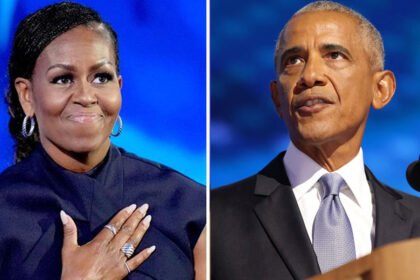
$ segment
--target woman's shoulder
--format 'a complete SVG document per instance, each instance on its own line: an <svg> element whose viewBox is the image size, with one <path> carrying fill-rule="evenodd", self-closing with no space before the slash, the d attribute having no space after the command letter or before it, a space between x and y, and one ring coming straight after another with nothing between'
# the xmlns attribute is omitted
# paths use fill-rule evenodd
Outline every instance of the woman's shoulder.
<svg viewBox="0 0 420 280"><path fill-rule="evenodd" d="M165 165L146 159L140 157L132 153L126 152L124 149L118 148L119 153L121 154L124 177L124 191L127 197L132 198L134 203L139 199L137 204L146 203L150 204L150 212L154 218L154 226L158 229L165 235L178 236L181 229L188 231L188 238L179 242L183 243L186 239L193 248L206 222L205 210L206 202L206 190L204 186L198 183L179 172Z"/></svg>
<svg viewBox="0 0 420 280"><path fill-rule="evenodd" d="M41 177L40 171L42 170L41 163L38 161L38 164L34 164L37 160L32 156L22 161L17 163L16 163L8 167L0 173L0 191L4 187L28 181L33 181L33 180L37 181L36 179Z"/></svg>
<svg viewBox="0 0 420 280"><path fill-rule="evenodd" d="M205 191L204 186L185 175L180 172L165 165L151 160L140 157L138 155L128 152L122 148L118 148L119 153L120 152L124 169L124 173L131 176L135 177L136 180L142 179L140 178L162 181L171 181L171 185L177 185L194 189Z"/></svg>

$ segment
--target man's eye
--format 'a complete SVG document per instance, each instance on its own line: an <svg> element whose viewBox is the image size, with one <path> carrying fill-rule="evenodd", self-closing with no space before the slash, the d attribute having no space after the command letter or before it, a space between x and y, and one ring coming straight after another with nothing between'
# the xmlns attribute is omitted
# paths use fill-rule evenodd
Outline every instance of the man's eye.
<svg viewBox="0 0 420 280"><path fill-rule="evenodd" d="M287 59L285 64L286 66L289 65L297 65L301 63L303 63L303 59L301 57L297 56L293 56Z"/></svg>
<svg viewBox="0 0 420 280"><path fill-rule="evenodd" d="M73 80L73 79L72 75L60 75L62 76L55 77L51 82L54 84L70 84Z"/></svg>
<svg viewBox="0 0 420 280"><path fill-rule="evenodd" d="M340 59L344 59L345 57L342 53L338 52L331 52L330 54L329 52L329 57L332 59L336 60Z"/></svg>
<svg viewBox="0 0 420 280"><path fill-rule="evenodd" d="M111 74L107 73L99 73L97 74L96 74L94 79L93 82L93 83L98 84L103 84L108 82L112 80L113 78L113 76Z"/></svg>

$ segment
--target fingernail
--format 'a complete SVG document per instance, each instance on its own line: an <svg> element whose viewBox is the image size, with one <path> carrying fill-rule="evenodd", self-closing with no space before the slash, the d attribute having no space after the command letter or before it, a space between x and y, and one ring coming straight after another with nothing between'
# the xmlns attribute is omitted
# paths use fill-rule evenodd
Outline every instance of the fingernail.
<svg viewBox="0 0 420 280"><path fill-rule="evenodd" d="M136 204L133 204L129 206L126 208L126 210L130 215L136 208Z"/></svg>
<svg viewBox="0 0 420 280"><path fill-rule="evenodd" d="M149 207L150 206L146 203L147 204L143 204L140 208L139 206L138 211L144 215L147 211Z"/></svg>
<svg viewBox="0 0 420 280"><path fill-rule="evenodd" d="M63 225L67 224L68 220L68 217L66 213L62 210L60 212L60 217L63 224Z"/></svg>
<svg viewBox="0 0 420 280"><path fill-rule="evenodd" d="M147 253L150 254L154 252L156 248L156 246L154 245L152 246L147 249Z"/></svg>
<svg viewBox="0 0 420 280"><path fill-rule="evenodd" d="M143 224L147 226L150 225L151 219L151 215L147 215L143 220Z"/></svg>

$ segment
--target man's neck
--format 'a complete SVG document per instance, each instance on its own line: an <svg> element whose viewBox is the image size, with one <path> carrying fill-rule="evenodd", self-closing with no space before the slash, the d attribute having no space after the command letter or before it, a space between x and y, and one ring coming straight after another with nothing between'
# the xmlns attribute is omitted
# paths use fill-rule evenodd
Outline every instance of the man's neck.
<svg viewBox="0 0 420 280"><path fill-rule="evenodd" d="M330 143L326 143L318 145L303 145L297 141L292 141L297 148L308 156L322 167L330 172L332 172L340 168L352 160L358 153L361 145L360 141L353 141L356 143L350 143L348 142L344 144Z"/></svg>

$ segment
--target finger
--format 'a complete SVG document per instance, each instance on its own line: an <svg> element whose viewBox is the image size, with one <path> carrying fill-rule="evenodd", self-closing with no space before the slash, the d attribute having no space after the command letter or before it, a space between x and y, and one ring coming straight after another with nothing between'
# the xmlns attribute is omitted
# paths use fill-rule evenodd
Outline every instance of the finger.
<svg viewBox="0 0 420 280"><path fill-rule="evenodd" d="M63 242L63 251L65 251L71 248L77 247L78 246L77 239L77 227L73 219L62 210L60 212L60 217L63 224L64 239Z"/></svg>
<svg viewBox="0 0 420 280"><path fill-rule="evenodd" d="M121 248L127 241L131 236L134 232L146 214L146 213L148 209L148 204L145 204L135 210L132 214L126 221L110 243L115 248Z"/></svg>
<svg viewBox="0 0 420 280"><path fill-rule="evenodd" d="M136 248L142 239L148 229L149 228L152 217L149 215L147 215L138 225L136 229L126 242L131 244Z"/></svg>
<svg viewBox="0 0 420 280"><path fill-rule="evenodd" d="M136 208L136 204L133 204L129 206L124 208L117 213L111 220L108 224L112 225L116 230L118 232L126 221L129 218ZM102 241L107 241L109 242L114 236L114 235L109 229L105 228L103 228L94 239L95 241L104 242Z"/></svg>
<svg viewBox="0 0 420 280"><path fill-rule="evenodd" d="M143 262L149 258L151 254L155 251L156 247L157 246L152 246L143 250L132 258L126 262L127 265L130 270L131 271L135 270L138 266L140 266Z"/></svg>

